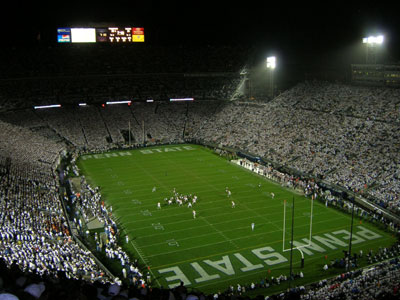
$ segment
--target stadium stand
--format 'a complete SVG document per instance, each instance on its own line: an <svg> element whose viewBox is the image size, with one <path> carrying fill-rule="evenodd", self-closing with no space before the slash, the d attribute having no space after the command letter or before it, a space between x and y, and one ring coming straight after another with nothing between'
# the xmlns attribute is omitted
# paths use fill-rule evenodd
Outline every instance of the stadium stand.
<svg viewBox="0 0 400 300"><path fill-rule="evenodd" d="M360 87L345 84L311 81L300 83L269 102L229 101L240 79L236 73L243 67L251 50L234 48L153 48L146 46L133 50L125 47L92 47L75 45L68 48L57 47L29 49L35 54L26 56L26 49L1 49L0 57L9 63L0 65L0 186L1 260L0 300L4 293L14 294L21 299L93 299L190 299L234 299L242 297L243 288L249 290L277 284L285 277L238 288L229 288L220 294L210 295L187 291L182 287L171 290L150 288L138 266L116 243L117 229L106 208L101 205L101 194L83 181L82 202L72 203L86 221L93 217L107 225L109 242L103 245L108 257L119 260L128 270L128 277L136 283L130 286L110 276L87 249L74 239L68 217L60 190L57 168L66 151L77 157L80 153L104 151L115 148L194 141L242 151L274 163L266 166L265 174L278 181L293 182L292 174L279 172L274 165L286 167L305 177L317 178L327 183L344 188L400 216L400 167L398 158L400 133L399 89ZM399 294L399 249L397 245L370 258L377 264L367 270L354 271L305 287L299 287L265 299L395 299ZM170 103L166 101L102 107L98 104L111 99L134 99L182 97L186 95L194 96L194 103ZM31 105L51 103L58 100L63 103L62 109L32 110ZM301 182L306 193L314 193L307 181ZM79 231L81 227L78 216L71 225ZM340 201L331 195L325 195L327 201ZM87 107L77 107L78 102L89 102ZM389 224L387 220L374 215L377 221ZM395 225L391 224L392 230L400 232Z"/></svg>

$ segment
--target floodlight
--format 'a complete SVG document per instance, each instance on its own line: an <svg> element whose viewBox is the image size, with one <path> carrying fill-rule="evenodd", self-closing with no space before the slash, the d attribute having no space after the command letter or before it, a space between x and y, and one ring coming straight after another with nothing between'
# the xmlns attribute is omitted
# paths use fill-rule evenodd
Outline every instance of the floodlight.
<svg viewBox="0 0 400 300"><path fill-rule="evenodd" d="M109 101L105 103L108 105L123 104L129 104L132 102L129 100L125 101Z"/></svg>
<svg viewBox="0 0 400 300"><path fill-rule="evenodd" d="M376 64L377 58L377 56L379 49L384 42L384 36L382 35L379 35L375 36L371 36L363 38L363 42L366 46L365 45L366 51L366 63L371 64Z"/></svg>
<svg viewBox="0 0 400 300"><path fill-rule="evenodd" d="M378 44L382 44L384 40L384 36L382 35L378 36L376 38L376 43Z"/></svg>
<svg viewBox="0 0 400 300"><path fill-rule="evenodd" d="M267 57L267 61L266 59L267 65L266 64L267 68L271 69L275 69L276 65L276 57L274 56L270 56L272 57Z"/></svg>
<svg viewBox="0 0 400 300"><path fill-rule="evenodd" d="M170 100L171 102L180 101L194 101L194 98L171 98Z"/></svg>
<svg viewBox="0 0 400 300"><path fill-rule="evenodd" d="M58 108L62 106L59 104L55 104L53 105L48 105L38 106L34 106L34 109L41 109L54 108Z"/></svg>
<svg viewBox="0 0 400 300"><path fill-rule="evenodd" d="M380 36L371 36L364 38L363 39L363 43L372 45L375 44L382 44L384 40L384 36L382 35L378 35Z"/></svg>

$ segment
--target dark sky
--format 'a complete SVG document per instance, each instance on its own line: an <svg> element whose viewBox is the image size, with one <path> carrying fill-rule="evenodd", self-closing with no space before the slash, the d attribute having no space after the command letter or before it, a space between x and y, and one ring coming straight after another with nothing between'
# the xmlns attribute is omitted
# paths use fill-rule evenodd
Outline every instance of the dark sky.
<svg viewBox="0 0 400 300"><path fill-rule="evenodd" d="M287 1L258 1L250 0L237 2L222 0L169 0L159 1L153 0L107 1L53 1L45 4L39 1L16 0L8 3L6 20L2 20L4 32L2 42L9 41L15 43L28 43L35 40L38 32L40 32L42 41L56 41L56 27L67 26L87 26L99 23L115 24L136 26L145 28L146 39L147 43L243 43L257 45L264 45L273 49L305 53L319 53L342 47L349 47L360 42L363 36L383 32L386 37L387 43L393 53L399 53L399 18L394 7L377 3L372 5L367 3L357 4L351 2L334 4L329 1L321 1L316 4L304 3L300 6Z"/></svg>

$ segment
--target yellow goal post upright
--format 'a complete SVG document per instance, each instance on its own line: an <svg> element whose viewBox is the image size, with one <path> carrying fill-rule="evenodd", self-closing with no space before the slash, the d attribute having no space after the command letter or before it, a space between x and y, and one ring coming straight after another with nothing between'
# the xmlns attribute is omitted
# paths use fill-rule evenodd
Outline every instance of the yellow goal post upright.
<svg viewBox="0 0 400 300"><path fill-rule="evenodd" d="M291 232L292 236L290 242L290 248L285 248L285 244L286 238L285 240L286 226L286 212L287 200L284 200L283 217L283 229L282 248L282 252L297 250L300 252L301 256L301 268L305 267L304 266L304 254L302 250L302 248L304 248L312 246L312 235L313 215L313 211L314 201L313 196L311 199L310 216L309 233L308 244L304 245L300 245L295 247L293 247L293 238L294 216L294 198L293 196L292 215L292 225Z"/></svg>

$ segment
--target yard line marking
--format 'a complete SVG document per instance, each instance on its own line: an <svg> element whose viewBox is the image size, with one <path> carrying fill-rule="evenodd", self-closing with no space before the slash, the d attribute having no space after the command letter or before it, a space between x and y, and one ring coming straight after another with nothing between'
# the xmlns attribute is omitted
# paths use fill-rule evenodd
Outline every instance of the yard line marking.
<svg viewBox="0 0 400 300"><path fill-rule="evenodd" d="M180 181L178 176L174 176L175 180L171 180L168 182L173 183L178 187L181 186L187 186L181 182L184 179L188 177L183 175ZM149 180L144 180L142 179L143 177L140 178L143 180L136 180L133 178L134 183L133 187L137 186L140 187L144 185L139 183L144 183L148 184ZM221 183L221 188L222 190L226 182L225 178L221 180L214 180L214 183ZM114 180L108 179L108 183L113 186L117 184L118 180ZM111 192L120 190L121 189L117 188L108 187L107 190ZM136 191L142 192L148 190L145 188L141 188L143 189L137 189ZM147 172L146 172L152 179L156 178L154 176ZM160 183L157 179L153 181L156 182ZM160 186L164 185L164 189L165 188L166 184L161 184ZM243 191L240 193L244 193L247 191ZM220 174L216 174L214 175L218 175Z"/></svg>
<svg viewBox="0 0 400 300"><path fill-rule="evenodd" d="M237 244L233 242L233 240L227 237L223 232L219 230L211 223L204 217L201 217L200 215L201 220L205 221L205 222L219 234L227 241L231 244L237 249L241 248L237 245Z"/></svg>
<svg viewBox="0 0 400 300"><path fill-rule="evenodd" d="M266 217L262 215L261 216L259 212L253 209L248 207L244 202L240 201L240 202L238 201L239 204L243 206L247 209L255 213L257 216L263 218L261 219L266 219L268 223L269 223L276 228L282 231L283 231L283 228L280 227L269 220L265 218ZM232 195L232 199L236 199L233 197Z"/></svg>
<svg viewBox="0 0 400 300"><path fill-rule="evenodd" d="M183 229L179 230L169 231L164 231L156 234L152 234L144 236L141 238L150 238L158 236L168 235L173 233L182 232L186 231L188 229ZM247 226L242 226L244 227L240 227L234 228L230 230L224 231L225 232L240 230L247 228L249 227ZM163 244L163 242L158 242L160 243L148 244L141 247L149 247L161 244ZM205 233L207 234L196 235L195 238L206 236L210 233ZM279 232L282 230L275 230L273 231L268 231L268 234ZM247 236L244 236L236 238L231 240L237 240L243 238L247 238ZM195 237L189 237L185 238L181 238L180 240L186 240L194 238ZM316 224L325 223L328 221L326 220L318 222L314 223ZM308 224L304 225L301 225L296 228L307 227L308 227ZM203 225L205 226L196 227L196 229L203 227L205 227L208 225ZM264 225L269 223L260 223L260 225ZM217 224L227 223L225 222L221 222ZM305 237L307 237L306 233L304 233ZM137 237L137 239L140 239L141 237ZM256 234L254 235L258 235L260 234ZM261 233L264 234L266 233Z"/></svg>
<svg viewBox="0 0 400 300"><path fill-rule="evenodd" d="M258 212L252 209L248 208L248 206L243 203L239 202L240 204L244 206L248 209L254 212L255 211L258 216L260 217L260 214ZM205 182L205 184L210 186L214 188L216 191L220 191L214 186L216 185L209 183L211 182ZM202 178L191 173L188 175L192 175L196 178L198 178L198 179L203 181L204 182L204 180L202 180ZM271 225L279 229L281 228L276 225L272 223L271 224ZM183 171L183 172L188 173L184 168ZM233 197L232 197L232 199L237 199ZM182 169L181 167L180 169Z"/></svg>
<svg viewBox="0 0 400 300"><path fill-rule="evenodd" d="M188 213L186 208L172 207L174 208L169 208L170 210L185 209L186 211L182 213L175 214L171 214L166 216L161 216L157 218L159 219L166 218L170 219L172 217L178 217L187 216ZM232 215L235 213L243 215L243 211L238 211L234 212L229 212L221 214L215 215L211 215L208 217L220 217L224 215ZM122 218L120 219L131 218L135 216L140 216L143 214L140 212L136 212L138 213L129 214L119 217ZM216 206L205 209L201 209L202 212L215 210L219 210L222 208L220 207L214 207ZM143 219L139 219L139 220L130 221L128 222L124 222L124 224L130 224L139 223L144 221ZM281 214L280 210L279 212L267 214L266 216L269 217L274 217L275 215L279 215ZM271 210L276 207L267 206L260 207L260 209L267 208ZM166 224L172 224L176 223L176 222L171 222L173 223L163 223ZM304 218L307 216L301 216L299 218ZM187 220L183 220L181 221L177 221L177 222L178 223ZM157 210L154 210L153 213L157 212ZM251 211L253 210L251 209L247 209Z"/></svg>
<svg viewBox="0 0 400 300"><path fill-rule="evenodd" d="M142 246L143 248L152 247L157 245L164 244L164 242L160 242L158 243L150 244ZM232 239L226 238L229 240L235 241L236 240L245 239L249 237L247 236L243 236ZM220 244L223 242L218 242L216 243L202 244L200 247L207 245L213 245ZM263 235L267 234L263 232L261 233L253 234L252 237ZM268 234L271 234L282 231L280 230L276 230L274 231L268 231ZM184 238L180 239L181 241L190 239L195 237L187 237L189 238ZM237 228L231 230L239 230L244 228L248 228L248 226L244 227ZM207 236L207 234L202 234L204 235L196 235L195 239L196 238L204 236ZM159 254L151 255L148 257L151 257L165 254L166 253L163 253ZM308 227L308 224L304 225L298 226L298 228L304 227ZM315 224L324 223L327 221L321 221L317 223ZM308 233L304 233L304 237L308 237ZM200 248L196 246L196 247L189 248L191 249ZM259 223L263 225L268 223ZM149 235L150 238L155 235ZM168 232L164 233L168 235ZM333 220L331 220L335 222L337 221Z"/></svg>
<svg viewBox="0 0 400 300"><path fill-rule="evenodd" d="M221 253L211 254L206 256L193 258L181 261L171 263L159 266L154 267L155 270L171 266L178 265L196 260L197 261L217 256L221 256L232 253L234 251L230 250L229 251L219 252ZM263 244L259 244L241 248L235 251L241 251L255 248L256 247L260 247L265 246L265 243L261 243ZM282 242L282 239L278 240L269 242L270 245L274 244L278 244ZM316 234L320 234L328 232L330 232L330 230L324 230L316 233ZM347 224L346 226L342 226L335 228L338 229L343 229L348 228ZM361 245L373 244L374 240L370 242L366 242ZM179 252L180 251L171 251L173 252L164 253L162 254L167 254ZM337 249L339 250L335 250L335 252L340 252L344 249ZM187 250L194 249L197 247L192 247L194 248L184 248ZM319 255L318 259L322 259ZM279 268L281 268L281 264L280 263ZM386 238L384 239L388 239L390 238ZM158 255L154 255L152 256L156 256Z"/></svg>
<svg viewBox="0 0 400 300"><path fill-rule="evenodd" d="M149 266L149 262L146 256L142 254L142 252L140 248L135 242L130 239L130 242L133 247L138 254L142 261L148 266ZM149 271L157 283L159 287L161 286L157 278L158 277L155 277L153 272L151 268L148 268ZM124 232L127 236L127 233L125 229L123 229Z"/></svg>
<svg viewBox="0 0 400 300"><path fill-rule="evenodd" d="M241 196L240 198L241 200L250 199L257 199L253 201L247 201L247 203L259 203L257 202L265 203L265 201L272 201L269 199L261 198L257 198L252 195L248 195L250 196ZM222 197L213 201L205 200L209 203L223 203L223 202L227 203L225 196L219 196ZM144 196L140 197L142 201L154 201L154 196L150 197L142 197ZM277 198L273 201L276 203L281 204L280 200L284 200L279 197L275 197ZM129 196L122 196L117 199L128 199L132 197L132 195L127 195ZM200 193L196 190L196 194L200 196L203 192L209 192L208 190L206 191L200 191ZM124 201L124 202L119 205L124 207L124 203L125 204L129 206L128 202ZM144 206L154 206L155 203L151 203ZM278 207L282 205L273 205L272 203L271 207ZM166 198L170 197L170 195L166 196L162 196ZM201 205L202 200L197 204ZM301 201L306 202L302 200L304 199L299 199L299 201ZM207 197L201 196L202 198L206 198ZM162 197L161 195L160 198L162 198Z"/></svg>
<svg viewBox="0 0 400 300"><path fill-rule="evenodd" d="M268 204L269 207L274 208L281 207L284 199L280 198L280 197L274 200L274 202L271 202L271 200L261 198L257 198L251 195L246 197L240 196L240 200L252 199L256 199L253 201L246 201L246 203L250 204L254 204L261 203ZM230 203L229 199L225 198L219 198L212 201L208 200L204 200L205 202L210 203L226 203L226 205L230 207ZM142 207L153 206L153 208L156 203L154 200L154 196L149 198L145 197L140 197L141 199L140 200L144 202L149 201L154 201L154 202L146 205L142 205L144 206ZM120 199L127 199L132 198L132 195L128 195L130 196L124 196L118 198ZM125 202L118 205L124 207L125 205L129 206L129 202L123 201ZM195 205L202 205L202 201L204 203L200 197L200 201ZM307 198L305 200L301 199L299 199L299 201L304 202L306 202ZM203 198L207 198L208 197L200 196ZM174 207L178 207L175 205L171 206ZM198 193L195 194L199 195Z"/></svg>
<svg viewBox="0 0 400 300"><path fill-rule="evenodd" d="M197 235L194 237L189 237L178 239L181 241L187 240L195 238L203 237L208 235L211 233L207 233L205 234ZM149 244L142 246L145 247L151 247L164 244L164 242L159 242L157 243ZM230 239L225 236L223 237L227 240L231 240L231 241L240 239L245 238L249 238L244 236L233 239ZM248 228L248 226L244 227L242 227L231 230L229 231L244 229L244 228ZM166 232L161 235L164 235L176 232L176 231L172 232ZM150 238L156 235L148 235L150 236L145 236ZM221 234L223 232L218 232L216 229L217 234ZM258 234L254 234L257 235L259 235L264 234L266 233L262 233ZM206 227L207 225L203 226L201 227ZM274 233L270 231L269 231L269 233ZM237 245L234 246L237 247ZM180 230L183 231L185 230ZM278 231L273 231L276 232Z"/></svg>
<svg viewBox="0 0 400 300"><path fill-rule="evenodd" d="M137 237L137 239L167 235L172 233L183 232L187 230L185 227L184 229L180 229L169 231L171 230L167 230L159 233L151 234L146 234L145 236L141 237ZM191 218L190 220L184 220L168 223L163 223L163 228L167 225L177 224L187 222L191 222ZM240 218L234 220L238 222L252 218L253 217L248 217L244 218ZM232 220L227 220L229 221L226 221L215 223L216 225L221 224L232 222ZM315 222L315 224L325 223L331 221L329 220L322 220L324 221ZM153 226L143 226L142 229L151 228L153 228ZM234 228L228 231L241 229L246 227L237 227L239 228ZM196 227L194 228L199 229L203 227L207 227L205 225ZM322 215L325 213L318 213L314 215ZM307 225L301 225L297 227L300 228L305 226ZM277 232L282 230L275 230L277 231L271 231L273 232ZM259 223L262 224L268 224L266 223Z"/></svg>

